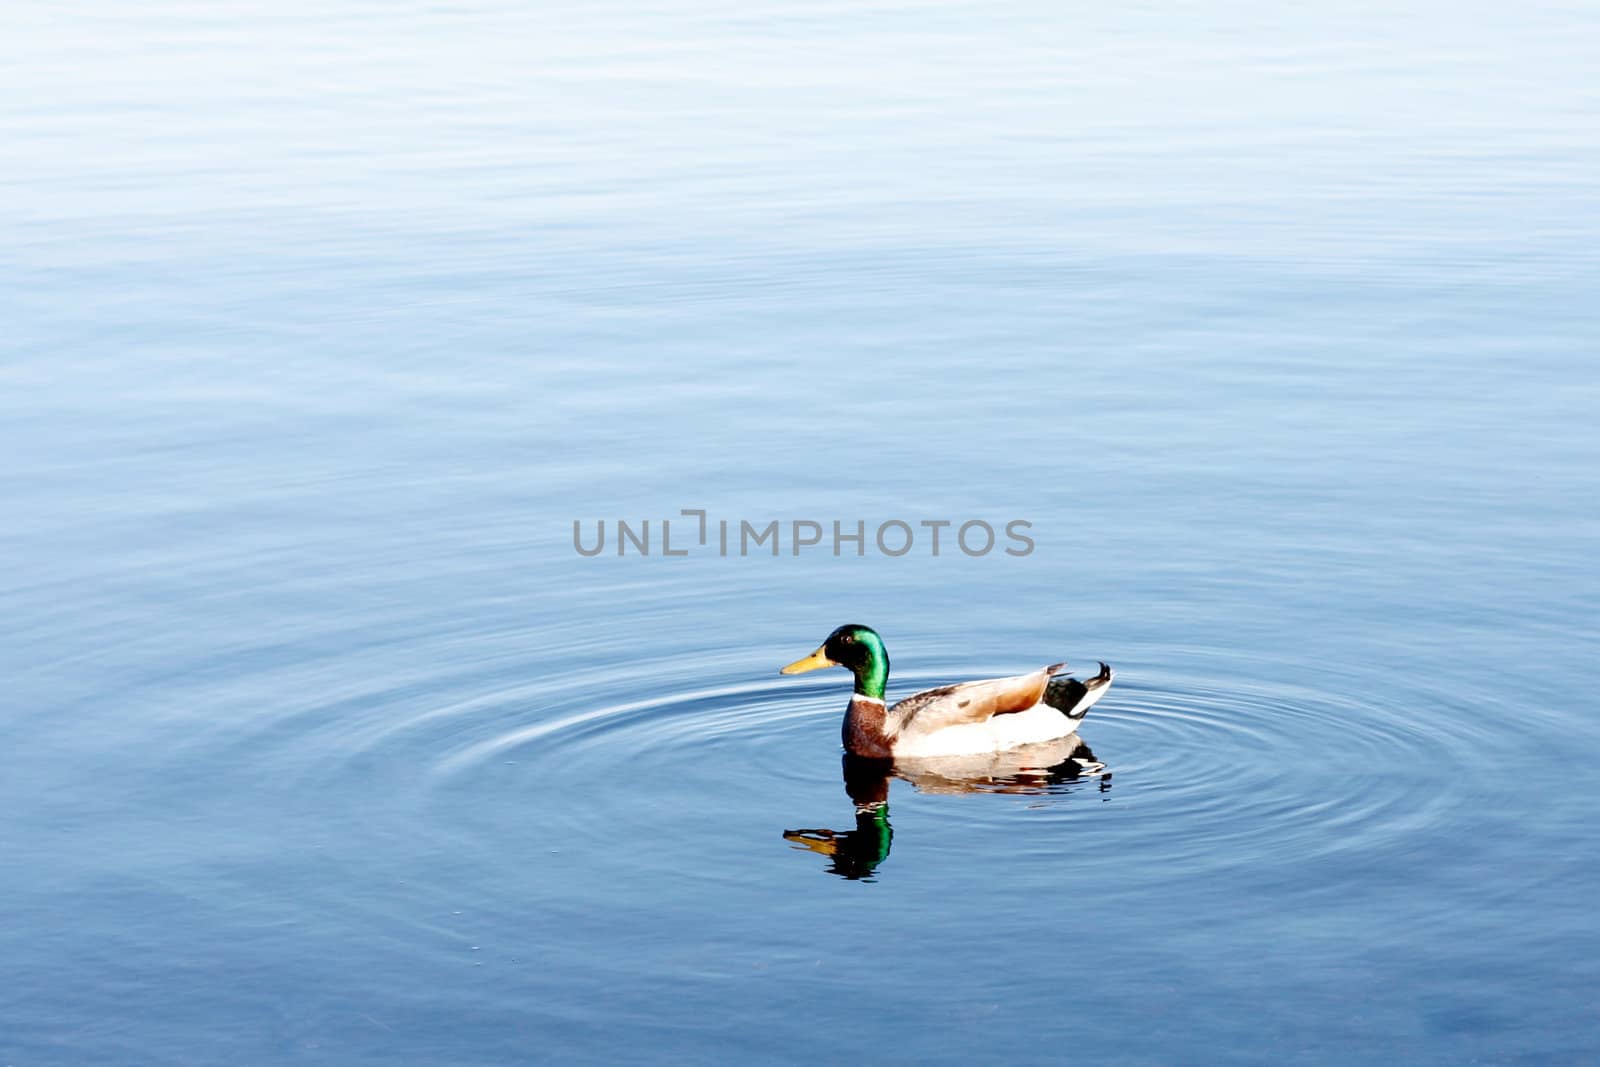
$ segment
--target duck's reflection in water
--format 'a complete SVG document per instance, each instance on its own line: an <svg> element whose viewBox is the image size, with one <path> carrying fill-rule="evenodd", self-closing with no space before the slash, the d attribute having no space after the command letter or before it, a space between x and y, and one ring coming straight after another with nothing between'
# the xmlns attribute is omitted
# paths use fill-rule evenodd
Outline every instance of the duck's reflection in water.
<svg viewBox="0 0 1600 1067"><path fill-rule="evenodd" d="M845 790L855 807L855 828L846 831L822 828L785 830L783 837L798 849L807 849L829 858L828 872L851 880L871 880L875 870L889 856L893 835L889 819L888 798L891 778L904 779L920 792L944 794L975 793L1042 794L1069 792L1073 783L1096 779L1102 792L1110 788L1111 775L1077 734L992 754L900 760L874 760L846 754L842 762Z"/></svg>

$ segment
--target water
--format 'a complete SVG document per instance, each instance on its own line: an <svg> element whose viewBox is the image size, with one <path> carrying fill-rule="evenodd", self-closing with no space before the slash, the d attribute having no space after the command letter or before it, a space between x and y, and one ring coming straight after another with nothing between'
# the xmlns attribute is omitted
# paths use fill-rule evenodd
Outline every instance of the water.
<svg viewBox="0 0 1600 1067"><path fill-rule="evenodd" d="M3 500L0 540L2 1064L892 1061L1579 1062L1600 1054L1596 721L1600 211L1592 7L1150 5L1067 14L1049 5L276 5L272 7L21 7L0 47ZM1087 754L966 779L845 781L838 752L843 676L775 674L846 620L876 626L894 658L890 693L1067 660L1113 662L1119 681L1081 728ZM1032 554L783 555L578 556L570 523L673 518L688 507L728 520L1031 522Z"/></svg>

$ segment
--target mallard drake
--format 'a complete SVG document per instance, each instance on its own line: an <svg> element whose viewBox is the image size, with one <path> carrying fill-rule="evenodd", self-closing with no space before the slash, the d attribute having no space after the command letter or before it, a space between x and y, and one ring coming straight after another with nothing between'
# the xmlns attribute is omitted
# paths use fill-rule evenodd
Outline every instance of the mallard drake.
<svg viewBox="0 0 1600 1067"><path fill-rule="evenodd" d="M815 652L780 669L781 674L795 674L830 666L846 667L855 677L854 691L841 728L846 751L869 759L917 758L994 752L1071 735L1090 708L1105 694L1115 675L1103 661L1098 675L1083 682L1062 673L1067 664L1054 664L1024 675L970 682L928 690L887 706L883 698L890 662L881 637L869 627L849 623L834 630Z"/></svg>

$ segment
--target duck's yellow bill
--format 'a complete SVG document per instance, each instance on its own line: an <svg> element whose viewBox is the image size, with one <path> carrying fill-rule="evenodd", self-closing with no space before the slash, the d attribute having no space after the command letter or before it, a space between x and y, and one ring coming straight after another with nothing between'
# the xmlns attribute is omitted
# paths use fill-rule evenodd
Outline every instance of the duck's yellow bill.
<svg viewBox="0 0 1600 1067"><path fill-rule="evenodd" d="M836 662L827 657L822 647L810 655L780 668L780 674L791 675L836 665Z"/></svg>

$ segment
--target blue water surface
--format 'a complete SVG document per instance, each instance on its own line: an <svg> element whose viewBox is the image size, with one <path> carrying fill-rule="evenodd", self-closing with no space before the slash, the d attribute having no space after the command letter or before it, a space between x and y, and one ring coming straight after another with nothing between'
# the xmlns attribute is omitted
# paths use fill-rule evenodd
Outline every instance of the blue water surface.
<svg viewBox="0 0 1600 1067"><path fill-rule="evenodd" d="M0 1065L620 1062L1575 1063L1600 1057L1600 725L1596 725L1600 419L1600 13L1591 5L782 3L22 4L0 37L0 495L0 961ZM882 840L860 824L838 760L843 674L776 675L847 620L877 627L894 659L889 693L1043 665L1113 663L1119 680L1080 729L1093 760L976 780L889 778ZM780 548L738 551L738 524L778 520ZM970 520L1000 532L993 551L968 556L949 539ZM616 554L616 520L651 525L651 554ZM830 857L782 835L799 828L851 833ZM897 519L917 536L904 556L881 552L873 533ZM604 519L613 540L593 559L573 548ZM1005 554L1010 521L1025 522L1033 551ZM795 520L828 534L794 555ZM936 557L922 522L952 522Z"/></svg>

